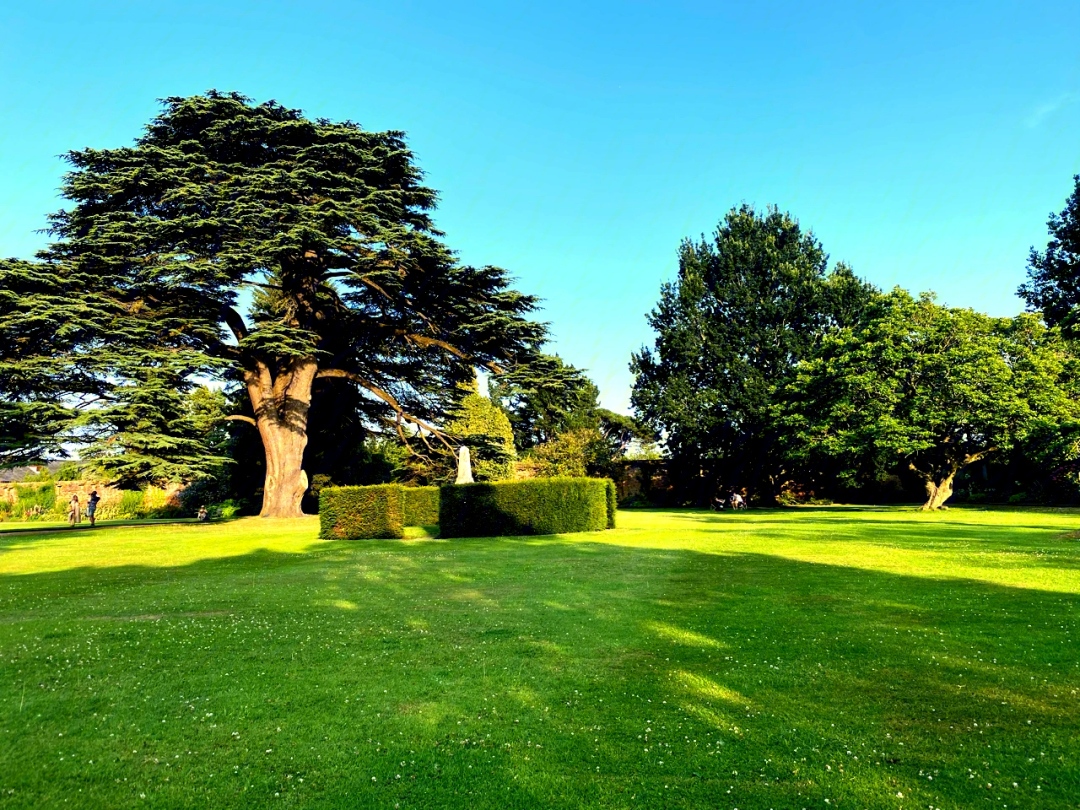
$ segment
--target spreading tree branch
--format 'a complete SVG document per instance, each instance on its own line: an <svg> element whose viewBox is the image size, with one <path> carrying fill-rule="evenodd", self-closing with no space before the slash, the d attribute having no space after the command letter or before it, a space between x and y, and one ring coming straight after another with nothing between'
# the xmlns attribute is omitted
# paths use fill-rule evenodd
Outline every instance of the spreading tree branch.
<svg viewBox="0 0 1080 810"><path fill-rule="evenodd" d="M439 439L448 449L453 450L453 446L446 438L445 434L437 428L406 412L397 400L389 393L359 375L339 369L324 369L317 372L316 378L336 378L345 379L354 382L388 404L394 410L398 417L398 432L401 436L400 419L414 424L422 430L426 430ZM427 444L426 439L421 431L421 438Z"/></svg>
<svg viewBox="0 0 1080 810"><path fill-rule="evenodd" d="M229 327L238 343L248 336L248 330L241 315L232 307L224 307L222 314L227 326Z"/></svg>

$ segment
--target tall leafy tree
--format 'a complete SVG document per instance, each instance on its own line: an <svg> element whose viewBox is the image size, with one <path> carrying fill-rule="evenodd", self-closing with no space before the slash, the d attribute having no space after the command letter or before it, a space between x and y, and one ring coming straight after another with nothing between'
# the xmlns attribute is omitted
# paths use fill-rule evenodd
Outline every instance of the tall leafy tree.
<svg viewBox="0 0 1080 810"><path fill-rule="evenodd" d="M554 439L560 434L575 429L594 428L598 426L597 405L598 389L583 371L567 364L558 355L541 355L488 380L490 398L501 405L509 417L517 450L524 451Z"/></svg>
<svg viewBox="0 0 1080 810"><path fill-rule="evenodd" d="M655 433L632 416L616 413L604 408L597 408L596 413L599 420L599 430L604 439L609 443L613 456L623 457L630 448L632 443L636 441L645 446L651 445L657 441L658 437Z"/></svg>
<svg viewBox="0 0 1080 810"><path fill-rule="evenodd" d="M1074 395L1076 362L1058 333L1047 329L1036 316L1027 314L1014 318L995 318L969 310L938 306L929 293L915 299L899 288L880 300L876 316L860 327L846 328L824 338L821 349L803 365L781 394L784 416L780 421L798 441L805 456L818 463L838 463L843 476L865 476L867 463L889 468L902 464L926 483L925 509L938 509L952 496L955 475L971 463L1011 450L1034 428L1078 416Z"/></svg>
<svg viewBox="0 0 1080 810"><path fill-rule="evenodd" d="M680 246L678 278L662 286L660 300L648 319L657 336L655 344L634 355L630 366L636 377L631 402L641 422L664 435L675 477L702 502L719 484L776 491L783 477L784 464L770 410L776 390L828 331L859 320L874 290L842 263L829 272L827 256L818 240L790 215L771 207L762 213L747 204L728 212L711 240L686 241Z"/></svg>
<svg viewBox="0 0 1080 810"><path fill-rule="evenodd" d="M1032 247L1029 254L1028 281L1019 288L1018 293L1028 304L1031 309L1042 311L1048 325L1059 325L1069 334L1075 336L1080 330L1080 175L1075 175L1073 191L1060 214L1051 214L1048 222L1049 240L1046 250L1041 252Z"/></svg>
<svg viewBox="0 0 1080 810"><path fill-rule="evenodd" d="M211 92L201 96L165 99L163 111L131 147L72 151L62 193L73 205L51 217L50 230L56 240L40 257L48 283L68 306L49 313L56 324L86 323L53 351L33 353L23 363L52 365L47 397L36 386L23 400L65 407L86 387L98 400L82 410L93 454L130 477L199 475L199 442L173 406L197 380L213 376L241 384L251 404L251 415L236 414L256 427L267 458L262 515L297 516L307 483L303 462L313 410L313 391L319 381L338 380L361 392L381 419L407 440L432 436L447 407L443 393L484 366L497 371L533 355L544 339L545 327L528 319L537 300L514 290L504 269L460 265L430 220L437 193L425 185L401 132L368 132L355 123L314 120L274 102L255 104L239 94ZM250 289L264 294L248 312L244 304ZM151 461L164 456L172 459L164 469Z"/></svg>

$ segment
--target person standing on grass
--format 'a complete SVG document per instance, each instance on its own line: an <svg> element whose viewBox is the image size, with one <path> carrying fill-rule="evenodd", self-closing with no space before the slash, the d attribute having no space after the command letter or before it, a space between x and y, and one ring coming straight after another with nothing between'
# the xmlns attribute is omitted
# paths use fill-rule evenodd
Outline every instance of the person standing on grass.
<svg viewBox="0 0 1080 810"><path fill-rule="evenodd" d="M78 496L77 494L73 494L70 503L69 501L68 518L69 525L73 526L78 523L81 523L81 508Z"/></svg>
<svg viewBox="0 0 1080 810"><path fill-rule="evenodd" d="M96 491L92 491L89 496L86 508L86 514L89 520L91 529L95 526L96 519L95 518L96 509L100 500L100 497Z"/></svg>

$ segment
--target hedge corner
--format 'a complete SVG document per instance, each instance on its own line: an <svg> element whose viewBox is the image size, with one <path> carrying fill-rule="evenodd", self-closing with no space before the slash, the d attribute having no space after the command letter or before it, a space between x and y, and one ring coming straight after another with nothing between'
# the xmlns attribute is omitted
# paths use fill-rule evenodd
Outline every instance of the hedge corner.
<svg viewBox="0 0 1080 810"><path fill-rule="evenodd" d="M395 484L386 485L324 488L321 492L319 501L320 537L326 539L351 539L402 538L404 534L405 499L402 486Z"/></svg>

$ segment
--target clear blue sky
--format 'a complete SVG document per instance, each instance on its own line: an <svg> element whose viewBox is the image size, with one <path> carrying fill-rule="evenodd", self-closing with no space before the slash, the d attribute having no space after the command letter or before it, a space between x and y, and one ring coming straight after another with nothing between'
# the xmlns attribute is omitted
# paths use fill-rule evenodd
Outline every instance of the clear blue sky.
<svg viewBox="0 0 1080 810"><path fill-rule="evenodd" d="M679 240L710 231L732 205L776 203L815 231L831 255L878 285L936 290L945 302L1005 315L1022 308L1013 291L1022 280L1029 245L1045 246L1047 214L1062 208L1080 164L1080 6L1079 2L729 3L639 0L632 2L459 3L430 0L395 2L49 2L5 4L0 22L0 255L29 257L45 240L34 232L60 203L56 195L65 149L127 145L158 109L154 99L218 88L302 108L311 116L354 120L371 129L403 129L442 201L437 220L465 262L510 268L522 289L542 296L558 350L570 363L588 368L609 408L624 410L630 392L629 354L651 339L644 314L655 304L661 282L673 277Z"/></svg>

